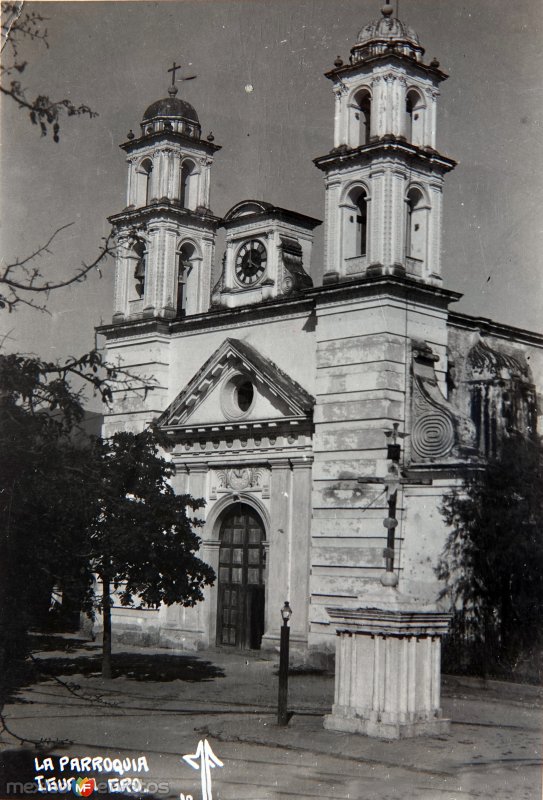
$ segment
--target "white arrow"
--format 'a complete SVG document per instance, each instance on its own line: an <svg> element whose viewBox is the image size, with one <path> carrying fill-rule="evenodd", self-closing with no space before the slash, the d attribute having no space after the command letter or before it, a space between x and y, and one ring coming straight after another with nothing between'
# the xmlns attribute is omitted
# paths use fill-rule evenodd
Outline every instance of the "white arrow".
<svg viewBox="0 0 543 800"><path fill-rule="evenodd" d="M202 800L213 800L212 795L212 786L210 770L216 767L224 767L223 762L213 753L212 749L207 740L200 740L197 748L196 753L183 756L183 758L193 769L200 770L201 776Z"/></svg>

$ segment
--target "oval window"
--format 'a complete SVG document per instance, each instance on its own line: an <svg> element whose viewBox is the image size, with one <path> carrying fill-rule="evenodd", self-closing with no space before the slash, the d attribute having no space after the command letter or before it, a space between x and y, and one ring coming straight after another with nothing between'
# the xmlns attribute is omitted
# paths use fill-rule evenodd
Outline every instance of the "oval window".
<svg viewBox="0 0 543 800"><path fill-rule="evenodd" d="M249 381L245 381L236 387L235 399L238 406L241 411L244 412L248 411L251 406L254 396L254 389L252 383Z"/></svg>

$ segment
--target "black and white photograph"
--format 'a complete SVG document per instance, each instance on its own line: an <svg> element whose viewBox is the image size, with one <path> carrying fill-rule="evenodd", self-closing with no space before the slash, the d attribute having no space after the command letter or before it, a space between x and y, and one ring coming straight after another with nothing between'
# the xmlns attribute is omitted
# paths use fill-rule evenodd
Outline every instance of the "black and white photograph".
<svg viewBox="0 0 543 800"><path fill-rule="evenodd" d="M206 800L541 800L543 756L543 283L543 4L534 0L77 0L6 0L1 3L0 488L0 800L27 796Z"/></svg>

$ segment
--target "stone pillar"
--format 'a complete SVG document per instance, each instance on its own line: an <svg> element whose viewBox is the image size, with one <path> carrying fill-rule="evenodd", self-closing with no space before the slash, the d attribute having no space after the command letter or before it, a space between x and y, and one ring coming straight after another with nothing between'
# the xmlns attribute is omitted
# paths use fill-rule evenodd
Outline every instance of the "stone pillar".
<svg viewBox="0 0 543 800"><path fill-rule="evenodd" d="M342 91L340 87L336 87L334 90L335 100L334 127L334 146L337 147L341 143L342 133L341 122L342 124Z"/></svg>
<svg viewBox="0 0 543 800"><path fill-rule="evenodd" d="M429 607L414 608L415 604L403 596L394 587L383 587L373 601L366 598L367 605L357 609L326 608L337 629L335 695L332 713L325 718L324 728L362 734L390 740L417 736L449 733L450 721L442 718L440 704L440 650L441 638L447 631L450 615Z"/></svg>
<svg viewBox="0 0 543 800"><path fill-rule="evenodd" d="M290 526L290 477L291 473L289 460L287 458L272 462L271 483L270 514L271 521L270 531L269 558L267 568L267 578L265 612L265 631L262 641L262 647L268 649L276 647L279 641L279 630L281 623L280 611L285 600L290 600L290 551L289 540L291 535Z"/></svg>
<svg viewBox="0 0 543 800"><path fill-rule="evenodd" d="M291 459L292 469L292 513L290 555L290 596L288 597L293 613L290 623L291 632L290 636L291 646L301 645L302 649L307 646L308 632L309 600L309 575L310 553L311 519L311 492L312 488L311 473L312 459L306 458Z"/></svg>
<svg viewBox="0 0 543 800"><path fill-rule="evenodd" d="M115 243L117 248L116 255L114 292L114 307L113 320L122 319L125 315L129 313L128 296L128 289L129 273L131 262L128 257L129 249L127 236L119 236Z"/></svg>
<svg viewBox="0 0 543 800"><path fill-rule="evenodd" d="M203 498L207 500L207 486L208 464L206 463L189 464L189 476L187 490L192 497L196 499Z"/></svg>

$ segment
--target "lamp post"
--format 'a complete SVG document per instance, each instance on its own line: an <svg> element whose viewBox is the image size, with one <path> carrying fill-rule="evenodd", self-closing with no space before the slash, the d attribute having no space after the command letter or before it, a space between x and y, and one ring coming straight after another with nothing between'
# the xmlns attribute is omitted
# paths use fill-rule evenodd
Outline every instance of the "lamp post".
<svg viewBox="0 0 543 800"><path fill-rule="evenodd" d="M282 624L280 631L280 650L279 673L278 704L278 725L283 726L288 725L289 719L287 708L288 680L289 654L289 641L290 629L288 624L293 612L287 600L285 602L281 610Z"/></svg>

